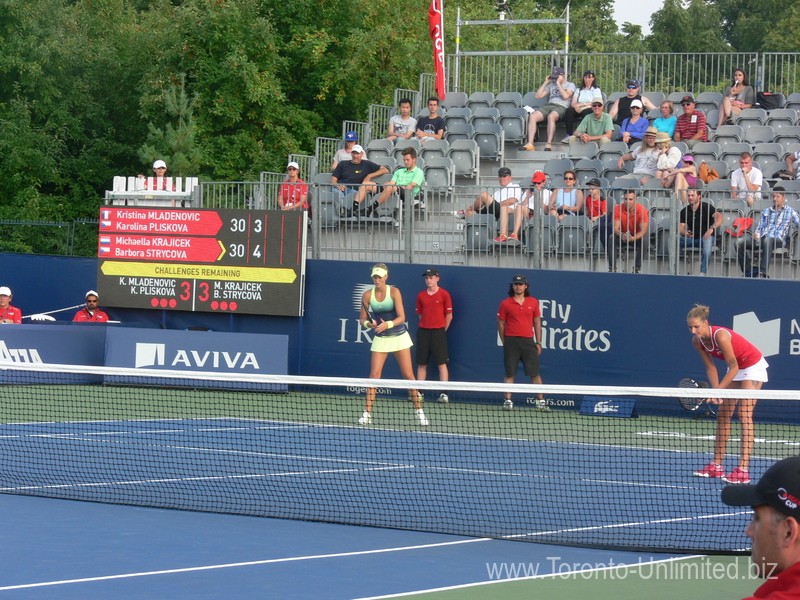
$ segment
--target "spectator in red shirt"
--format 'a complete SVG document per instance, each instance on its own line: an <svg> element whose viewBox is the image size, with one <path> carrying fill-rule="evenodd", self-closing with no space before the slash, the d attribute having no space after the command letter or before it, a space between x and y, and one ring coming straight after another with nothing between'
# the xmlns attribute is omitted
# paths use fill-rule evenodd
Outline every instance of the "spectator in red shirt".
<svg viewBox="0 0 800 600"><path fill-rule="evenodd" d="M440 278L438 270L434 268L427 268L423 275L427 287L416 296L416 312L419 316L420 320L417 336L417 380L425 380L427 376L427 366L432 356L438 368L440 381L448 381L449 375L448 368L449 356L446 332L452 320L452 301L449 293L438 285ZM439 397L439 402L448 402L449 398L443 392Z"/></svg>
<svg viewBox="0 0 800 600"><path fill-rule="evenodd" d="M541 339L541 314L538 300L530 296L528 280L524 275L514 275L507 298L500 304L497 315L498 331L503 348L505 372L504 383L513 383L519 362L522 361L525 374L531 378L531 383L542 384L540 372L539 356L542 350ZM543 412L551 412L542 394L538 394L534 407ZM509 410L513 408L510 392L505 392L504 409Z"/></svg>
<svg viewBox="0 0 800 600"><path fill-rule="evenodd" d="M282 210L304 210L309 208L308 201L308 186L303 180L299 178L299 163L292 161L287 166L288 177L281 185L278 195L278 204Z"/></svg>
<svg viewBox="0 0 800 600"><path fill-rule="evenodd" d="M695 100L691 95L687 95L682 98L681 103L683 113L677 119L674 137L674 141L683 141L690 149L698 141L708 141L705 115L701 112L695 109Z"/></svg>
<svg viewBox="0 0 800 600"><path fill-rule="evenodd" d="M73 318L73 322L108 322L109 318L106 313L98 309L99 298L97 292L93 290L91 290L86 293L85 298L86 306L77 312Z"/></svg>
<svg viewBox="0 0 800 600"><path fill-rule="evenodd" d="M634 190L625 190L623 203L614 207L613 216L613 233L608 236L607 245L608 252L609 272L616 272L616 257L620 250L630 251L632 245L635 253L635 263L634 272L639 273L641 269L642 255L643 248L649 224L648 213L644 206L636 202L636 194Z"/></svg>
<svg viewBox="0 0 800 600"><path fill-rule="evenodd" d="M7 323L21 324L22 314L21 310L11 305L10 303L13 296L10 288L6 286L2 286L0 289L0 324L9 324Z"/></svg>
<svg viewBox="0 0 800 600"><path fill-rule="evenodd" d="M784 600L800 599L800 457L794 456L776 462L764 473L756 485L744 484L728 485L723 488L721 498L725 504L738 507L751 506L754 512L751 521L744 532L752 539L751 558L757 576L767 580L747 599Z"/></svg>

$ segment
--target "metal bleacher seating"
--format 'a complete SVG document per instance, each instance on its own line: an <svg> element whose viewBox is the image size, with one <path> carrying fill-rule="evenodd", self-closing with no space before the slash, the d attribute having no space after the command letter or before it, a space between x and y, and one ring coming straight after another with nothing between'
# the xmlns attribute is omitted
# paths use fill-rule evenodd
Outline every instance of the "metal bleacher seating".
<svg viewBox="0 0 800 600"><path fill-rule="evenodd" d="M669 94L667 98L670 101L674 104L677 110L683 97L687 95L692 95L688 92L684 91L676 91Z"/></svg>
<svg viewBox="0 0 800 600"><path fill-rule="evenodd" d="M515 142L520 143L525 140L526 122L527 124L528 114L526 110L520 107L511 107L503 106L499 108L500 114L498 123L503 129L505 133L505 140L508 142Z"/></svg>
<svg viewBox="0 0 800 600"><path fill-rule="evenodd" d="M479 169L480 150L476 142L472 139L457 139L450 144L450 148L448 156L454 164L456 176L461 176L471 178L477 180Z"/></svg>
<svg viewBox="0 0 800 600"><path fill-rule="evenodd" d="M789 144L796 143L800 143L800 126L790 126L782 125L776 129L776 132L774 141L781 144L785 147Z"/></svg>
<svg viewBox="0 0 800 600"><path fill-rule="evenodd" d="M544 166L543 172L550 177L558 176L562 176L564 172L573 168L573 162L568 158L554 158L547 161Z"/></svg>
<svg viewBox="0 0 800 600"><path fill-rule="evenodd" d="M572 159L587 158L592 159L596 158L599 148L598 144L591 140L590 142L584 143L577 142L569 146L568 157Z"/></svg>
<svg viewBox="0 0 800 600"><path fill-rule="evenodd" d="M382 156L377 156L374 160L369 159L376 164L380 166L384 166L388 169L389 173L393 173L397 167L397 162L394 157Z"/></svg>
<svg viewBox="0 0 800 600"><path fill-rule="evenodd" d="M794 143L784 144L783 146L787 157L789 155L793 155L800 150L800 142L792 142Z"/></svg>
<svg viewBox="0 0 800 600"><path fill-rule="evenodd" d="M730 141L735 142L739 142L743 140L744 136L744 130L738 125L723 125L715 129L713 140L721 145L723 145Z"/></svg>
<svg viewBox="0 0 800 600"><path fill-rule="evenodd" d="M772 142L775 138L775 131L771 126L761 125L752 125L744 129L744 141L754 145L759 143Z"/></svg>
<svg viewBox="0 0 800 600"><path fill-rule="evenodd" d="M420 153L422 145L418 138L412 138L408 139L398 138L395 142L393 153L393 156L397 165L403 165L403 160L402 151L406 148L411 147L415 149L418 157Z"/></svg>
<svg viewBox="0 0 800 600"><path fill-rule="evenodd" d="M792 108L782 108L780 109L775 109L769 112L766 124L775 128L783 126L794 126L798 121L798 113L796 109Z"/></svg>
<svg viewBox="0 0 800 600"><path fill-rule="evenodd" d="M696 165L699 160L698 156L702 156L704 160L716 160L719 156L721 152L721 148L719 143L710 141L708 142L704 142L700 141L695 144L692 149L692 154L695 158Z"/></svg>
<svg viewBox="0 0 800 600"><path fill-rule="evenodd" d="M522 106L528 106L534 109L545 105L547 101L547 97L540 98L536 98L534 90L530 92L526 93L524 97L523 96Z"/></svg>
<svg viewBox="0 0 800 600"><path fill-rule="evenodd" d="M618 178L624 177L632 172L633 165L633 161L628 161L623 164L621 168L617 166L619 157L611 155L613 156L605 156L601 161L603 165L603 176L613 183L611 184L615 187L619 187L619 184L613 182ZM634 182L638 188L638 181L635 179L630 180Z"/></svg>
<svg viewBox="0 0 800 600"><path fill-rule="evenodd" d="M703 112L706 114L706 122L708 127L713 130L717 129L717 125L719 117L719 109L711 109Z"/></svg>
<svg viewBox="0 0 800 600"><path fill-rule="evenodd" d="M495 99L494 93L490 92L473 92L468 98L467 103L467 107L474 111L476 107L492 107L494 103Z"/></svg>
<svg viewBox="0 0 800 600"><path fill-rule="evenodd" d="M542 215L541 220L542 231L541 240L544 255L549 256L554 254L557 248L558 238L558 220L556 216L552 215ZM535 242L535 236L533 230L537 226L536 219L529 219L524 226L524 252L531 254L536 253Z"/></svg>
<svg viewBox="0 0 800 600"><path fill-rule="evenodd" d="M469 124L472 117L472 109L465 107L454 107L449 110L446 119L445 117L446 130L448 131L453 127L459 124Z"/></svg>
<svg viewBox="0 0 800 600"><path fill-rule="evenodd" d="M706 161L709 167L715 170L721 179L726 179L728 176L730 170L727 162L717 159L718 160Z"/></svg>
<svg viewBox="0 0 800 600"><path fill-rule="evenodd" d="M435 157L446 157L450 147L449 142L445 139L438 140L437 139L427 140L418 153L418 156L426 161L426 162Z"/></svg>
<svg viewBox="0 0 800 600"><path fill-rule="evenodd" d="M778 172L786 170L787 166L785 162L773 160L758 160L759 168L762 172L764 180L776 180Z"/></svg>
<svg viewBox="0 0 800 600"><path fill-rule="evenodd" d="M794 92L788 96L785 103L784 108L791 108L800 111L800 92Z"/></svg>
<svg viewBox="0 0 800 600"><path fill-rule="evenodd" d="M592 178L598 178L601 176L603 169L602 163L599 159L580 158L575 164L574 169L576 172L578 180L578 185L584 185L586 181Z"/></svg>
<svg viewBox="0 0 800 600"><path fill-rule="evenodd" d="M366 149L367 159L374 162L381 157L392 157L394 150L394 143L392 140L384 139L375 139L370 141Z"/></svg>
<svg viewBox="0 0 800 600"><path fill-rule="evenodd" d="M629 149L624 142L608 142L600 146L596 158L597 158L605 163L606 159L610 157L618 158L625 155L629 152Z"/></svg>
<svg viewBox="0 0 800 600"><path fill-rule="evenodd" d="M705 187L704 196L715 204L715 206L719 205L719 202L723 200L732 198L732 192L731 181L726 178L722 178L709 182ZM736 201L741 204L741 201Z"/></svg>
<svg viewBox="0 0 800 600"><path fill-rule="evenodd" d="M746 142L731 142L722 146L722 152L719 159L728 163L729 169L734 169L738 168L738 163L741 153L746 152L751 152L752 149L750 144Z"/></svg>
<svg viewBox="0 0 800 600"><path fill-rule="evenodd" d="M649 92L643 92L641 95L645 98L649 99L653 104L657 109L664 100L665 96L663 92L647 91Z"/></svg>
<svg viewBox="0 0 800 600"><path fill-rule="evenodd" d="M480 149L480 156L487 159L499 160L503 153L503 131L500 125L496 123L479 123L475 128L474 138Z"/></svg>
<svg viewBox="0 0 800 600"><path fill-rule="evenodd" d="M765 125L767 118L767 111L762 108L750 108L741 110L737 116L734 112L733 116L734 124L745 128L754 125Z"/></svg>
<svg viewBox="0 0 800 600"><path fill-rule="evenodd" d="M492 107L477 106L473 111L470 122L476 130L479 125L486 123L496 124L500 116L500 112L498 108Z"/></svg>
<svg viewBox="0 0 800 600"><path fill-rule="evenodd" d="M448 157L432 156L425 160L425 181L428 188L429 192L437 193L450 188L455 184L455 166L452 160Z"/></svg>
<svg viewBox="0 0 800 600"><path fill-rule="evenodd" d="M696 109L701 111L708 116L710 116L710 111L719 109L723 99L722 93L718 92L702 92L696 96ZM713 124L716 125L716 120Z"/></svg>
<svg viewBox="0 0 800 600"><path fill-rule="evenodd" d="M752 154L754 160L760 163L763 161L782 161L785 153L782 144L769 141L769 142L758 143L754 144Z"/></svg>
<svg viewBox="0 0 800 600"><path fill-rule="evenodd" d="M521 107L523 98L519 92L499 92L495 98L494 107L502 111L503 108L517 108Z"/></svg>
<svg viewBox="0 0 800 600"><path fill-rule="evenodd" d="M184 207L198 206L199 181L197 177L167 177L166 181L156 182L156 177L114 176L112 182L112 190L106 191L105 196L105 203L110 205L117 206ZM159 186L166 189L158 190Z"/></svg>
<svg viewBox="0 0 800 600"><path fill-rule="evenodd" d="M465 235L466 249L472 251L483 252L487 252L491 243L496 236L497 230L497 221L493 214L473 214L465 220Z"/></svg>
<svg viewBox="0 0 800 600"><path fill-rule="evenodd" d="M471 140L474 136L474 129L472 125L468 123L461 123L457 122L450 125L448 123L444 138L452 145L455 141L462 140Z"/></svg>
<svg viewBox="0 0 800 600"><path fill-rule="evenodd" d="M590 232L592 228L590 218L584 215L565 215L558 227L557 234L557 251L559 255L585 256L590 251Z"/></svg>
<svg viewBox="0 0 800 600"><path fill-rule="evenodd" d="M468 95L464 92L447 92L444 99L440 103L440 107L449 111L451 108L460 107L464 107L467 105Z"/></svg>

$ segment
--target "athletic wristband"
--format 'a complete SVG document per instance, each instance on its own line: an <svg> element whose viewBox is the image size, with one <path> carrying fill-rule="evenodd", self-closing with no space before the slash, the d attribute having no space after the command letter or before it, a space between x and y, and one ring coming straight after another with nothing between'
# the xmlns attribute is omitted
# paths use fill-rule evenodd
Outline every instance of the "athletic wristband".
<svg viewBox="0 0 800 600"><path fill-rule="evenodd" d="M369 328L369 324L372 322L369 320L365 320L362 324L364 328Z"/></svg>
<svg viewBox="0 0 800 600"><path fill-rule="evenodd" d="M541 346L541 343L537 341L533 343L535 343L536 344L534 345Z"/></svg>
<svg viewBox="0 0 800 600"><path fill-rule="evenodd" d="M394 325L393 321L389 320L391 321L387 321L387 329L390 329L394 327Z"/></svg>

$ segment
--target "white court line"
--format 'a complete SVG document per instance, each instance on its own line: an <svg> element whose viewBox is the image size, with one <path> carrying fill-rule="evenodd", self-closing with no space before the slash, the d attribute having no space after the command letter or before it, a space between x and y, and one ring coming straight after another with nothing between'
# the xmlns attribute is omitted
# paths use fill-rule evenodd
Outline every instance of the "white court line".
<svg viewBox="0 0 800 600"><path fill-rule="evenodd" d="M435 588L386 595L365 597L359 598L353 600L380 600L439 592L460 589L526 580L541 579L546 579L613 570L626 569L633 567L637 568L648 565L693 559L704 558L706 555L689 555L687 556L675 557L667 559L653 560L646 562L638 562L634 565L621 565L564 572L511 578L499 579Z"/></svg>
<svg viewBox="0 0 800 600"><path fill-rule="evenodd" d="M14 590L88 582L102 581L159 575L196 572L229 568L295 562L299 561L357 556L441 547L487 541L491 542L492 538L475 538L473 539L400 547L348 552L318 555L291 557L253 561L171 569L82 578L51 581L5 586L0 587L0 591Z"/></svg>

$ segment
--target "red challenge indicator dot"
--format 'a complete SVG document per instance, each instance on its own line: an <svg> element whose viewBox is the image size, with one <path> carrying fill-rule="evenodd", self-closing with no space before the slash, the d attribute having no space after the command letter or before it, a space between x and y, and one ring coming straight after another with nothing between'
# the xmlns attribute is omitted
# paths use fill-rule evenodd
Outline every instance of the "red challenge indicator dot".
<svg viewBox="0 0 800 600"><path fill-rule="evenodd" d="M177 300L173 298L169 300L169 307L172 308L176 308L177 304Z"/></svg>
<svg viewBox="0 0 800 600"><path fill-rule="evenodd" d="M150 302L150 303L153 308L157 308L159 304L159 299L157 298L152 298Z"/></svg>
<svg viewBox="0 0 800 600"><path fill-rule="evenodd" d="M162 298L159 303L162 308L166 308L168 305L168 301L166 298Z"/></svg>
<svg viewBox="0 0 800 600"><path fill-rule="evenodd" d="M236 311L238 307L238 303L234 302L231 302L229 305L229 309L232 311Z"/></svg>
<svg viewBox="0 0 800 600"><path fill-rule="evenodd" d="M224 311L228 310L228 302L226 301L222 301L220 304L220 309Z"/></svg>
<svg viewBox="0 0 800 600"><path fill-rule="evenodd" d="M219 303L215 300L213 301L212 301L210 305L212 310L218 310L219 306Z"/></svg>

